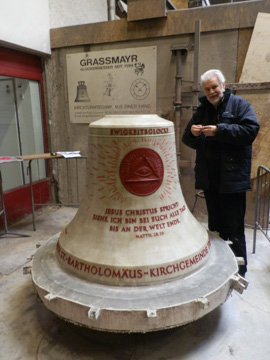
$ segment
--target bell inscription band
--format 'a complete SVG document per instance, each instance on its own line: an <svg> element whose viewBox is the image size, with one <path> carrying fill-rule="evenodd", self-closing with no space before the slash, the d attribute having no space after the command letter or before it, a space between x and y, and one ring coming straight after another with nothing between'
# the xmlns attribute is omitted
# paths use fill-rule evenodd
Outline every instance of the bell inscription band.
<svg viewBox="0 0 270 360"><path fill-rule="evenodd" d="M33 284L40 298L46 307L61 317L76 324L95 329L117 332L144 332L179 326L198 319L211 311L224 302L233 289L241 293L247 286L247 281L237 274L238 268L236 259L226 242L204 228L191 214L184 199L179 182L176 159L174 124L155 115L123 115L119 116L107 116L89 125L88 178L85 196L74 218L61 232L50 239L37 251L33 259L32 274Z"/></svg>

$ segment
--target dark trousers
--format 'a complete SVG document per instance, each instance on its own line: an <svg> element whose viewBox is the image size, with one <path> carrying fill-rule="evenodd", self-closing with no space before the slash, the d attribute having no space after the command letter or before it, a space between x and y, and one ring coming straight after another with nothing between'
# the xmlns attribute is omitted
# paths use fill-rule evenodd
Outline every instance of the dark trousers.
<svg viewBox="0 0 270 360"><path fill-rule="evenodd" d="M208 190L204 191L208 213L208 227L210 231L217 231L222 239L227 240L231 240L233 244L232 244L231 248L236 257L243 257L245 261L245 265L239 265L239 274L244 276L247 270L247 261L244 220L246 208L246 192L239 193L221 194L215 190Z"/></svg>

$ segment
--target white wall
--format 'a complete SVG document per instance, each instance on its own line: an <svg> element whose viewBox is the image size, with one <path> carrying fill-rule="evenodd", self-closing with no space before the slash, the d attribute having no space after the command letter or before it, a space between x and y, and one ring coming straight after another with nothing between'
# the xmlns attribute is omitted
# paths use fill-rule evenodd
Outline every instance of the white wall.
<svg viewBox="0 0 270 360"><path fill-rule="evenodd" d="M48 0L14 0L10 1L0 0L0 44L17 48L28 49L32 51L46 54L50 54L49 21L49 11Z"/></svg>
<svg viewBox="0 0 270 360"><path fill-rule="evenodd" d="M50 27L53 28L92 23L107 21L108 17L107 12L107 0L49 0L50 16Z"/></svg>
<svg viewBox="0 0 270 360"><path fill-rule="evenodd" d="M43 54L51 54L50 43L50 29L54 28L98 22L107 21L107 0L15 0L7 1L5 0L0 0L0 45Z"/></svg>

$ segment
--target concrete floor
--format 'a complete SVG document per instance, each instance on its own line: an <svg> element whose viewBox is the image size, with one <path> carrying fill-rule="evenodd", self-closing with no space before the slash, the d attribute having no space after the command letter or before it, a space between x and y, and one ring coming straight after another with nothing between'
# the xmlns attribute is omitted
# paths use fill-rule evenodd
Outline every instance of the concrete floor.
<svg viewBox="0 0 270 360"><path fill-rule="evenodd" d="M44 306L37 298L33 289L30 275L23 275L23 267L31 265L31 255L35 253L37 243L45 241L58 232L72 219L78 209L53 207L42 210L37 213L36 219L37 231L33 232L32 227L31 216L8 230L30 235L30 237L12 237L8 235L0 237L0 360L107 360L218 360L225 360L229 359L238 360L270 360L270 243L258 230L256 255L252 253L253 230L246 228L249 269L246 277L249 282L249 286L242 295L234 292L224 304L200 320L178 328L145 334L118 334L98 332L78 327L68 323L60 319L48 310Z"/></svg>

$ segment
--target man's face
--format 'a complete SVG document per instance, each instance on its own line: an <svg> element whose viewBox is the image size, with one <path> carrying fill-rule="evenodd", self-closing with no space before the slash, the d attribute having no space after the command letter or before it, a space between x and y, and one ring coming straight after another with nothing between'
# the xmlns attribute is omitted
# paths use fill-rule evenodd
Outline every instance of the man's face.
<svg viewBox="0 0 270 360"><path fill-rule="evenodd" d="M216 76L214 76L209 80L205 81L202 85L206 96L209 102L213 104L212 105L216 106L222 98L223 97L223 93L225 90L225 83L221 84Z"/></svg>

